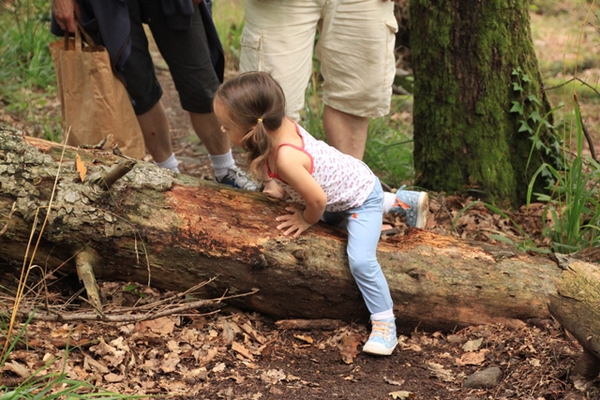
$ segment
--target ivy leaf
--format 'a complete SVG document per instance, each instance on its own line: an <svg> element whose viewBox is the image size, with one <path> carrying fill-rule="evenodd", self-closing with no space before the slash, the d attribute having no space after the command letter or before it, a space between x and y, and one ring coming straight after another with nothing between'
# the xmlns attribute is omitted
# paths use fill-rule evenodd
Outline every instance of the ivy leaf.
<svg viewBox="0 0 600 400"><path fill-rule="evenodd" d="M513 101L512 103L513 105L511 109L510 110L511 113L515 112L521 114L519 115L523 115L523 109L521 105L517 101Z"/></svg>
<svg viewBox="0 0 600 400"><path fill-rule="evenodd" d="M522 79L525 82L531 82L531 79L528 74L523 74Z"/></svg>
<svg viewBox="0 0 600 400"><path fill-rule="evenodd" d="M535 94L531 94L527 96L527 100L531 101L529 102L534 102L538 104L540 104L539 100L538 100L537 96L533 95Z"/></svg>
<svg viewBox="0 0 600 400"><path fill-rule="evenodd" d="M532 121L536 122L536 123L541 121L542 120L541 116L537 110L535 110L530 113L529 117Z"/></svg>
<svg viewBox="0 0 600 400"><path fill-rule="evenodd" d="M524 90L518 82L513 82L513 90L516 91L524 91Z"/></svg>
<svg viewBox="0 0 600 400"><path fill-rule="evenodd" d="M520 128L518 130L519 134L521 132L527 132L531 133L533 132L531 128L529 126L526 120L520 120L521 124Z"/></svg>

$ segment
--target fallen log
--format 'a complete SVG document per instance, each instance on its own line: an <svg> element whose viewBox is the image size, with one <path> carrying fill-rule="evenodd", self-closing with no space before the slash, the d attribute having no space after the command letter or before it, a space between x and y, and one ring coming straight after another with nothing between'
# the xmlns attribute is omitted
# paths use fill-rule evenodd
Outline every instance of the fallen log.
<svg viewBox="0 0 600 400"><path fill-rule="evenodd" d="M573 367L570 375L572 380L582 379L591 380L598 376L600 372L600 269L590 264L572 260L566 267L556 293L549 295L549 309L552 315L577 339L584 349L584 354Z"/></svg>
<svg viewBox="0 0 600 400"><path fill-rule="evenodd" d="M258 293L230 300L234 305L266 314L278 319L341 319L347 321L366 321L368 314L356 285L347 267L344 232L319 223L297 239L283 237L276 228L275 217L284 210L285 204L261 194L235 190L206 181L160 169L149 163L139 162L127 173L110 186L99 183L121 158L107 151L66 148L58 144L28 137L8 128L0 128L0 232L0 258L23 261L35 254L32 262L51 272L58 268L68 272L75 271L75 256L86 248L99 255L92 269L98 279L133 281L171 290L184 290L200 282L218 277L203 289L207 298L244 293L257 289ZM563 271L549 258L512 249L469 242L414 229L407 236L381 241L378 256L392 292L400 331L443 329L447 330L470 325L550 317L547 305L550 294L560 296L557 290ZM77 168L77 156L87 170L82 180ZM32 228L40 239L30 244Z"/></svg>

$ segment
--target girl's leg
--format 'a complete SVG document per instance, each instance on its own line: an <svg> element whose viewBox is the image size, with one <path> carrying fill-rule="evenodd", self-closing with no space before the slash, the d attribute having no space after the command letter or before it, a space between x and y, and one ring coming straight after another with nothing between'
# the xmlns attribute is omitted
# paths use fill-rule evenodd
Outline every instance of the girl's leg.
<svg viewBox="0 0 600 400"><path fill-rule="evenodd" d="M370 312L373 327L369 339L363 348L364 352L379 355L390 355L393 351L397 344L395 321L393 313L393 303L387 282L376 257L376 251L379 240L382 221L382 214L383 192L378 180L372 193L362 206L349 212L347 217L348 225L348 243L347 250L350 268Z"/></svg>
<svg viewBox="0 0 600 400"><path fill-rule="evenodd" d="M349 211L347 219L348 239L347 251L351 271L363 296L367 307L371 314L378 314L392 310L393 304L387 282L376 256L382 221L382 203L383 193L378 181L373 192L361 207Z"/></svg>

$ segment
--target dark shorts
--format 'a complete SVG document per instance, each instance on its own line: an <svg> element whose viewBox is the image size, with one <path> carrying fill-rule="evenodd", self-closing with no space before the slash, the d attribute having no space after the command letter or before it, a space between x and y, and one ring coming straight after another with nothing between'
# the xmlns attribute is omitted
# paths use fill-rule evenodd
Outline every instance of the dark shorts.
<svg viewBox="0 0 600 400"><path fill-rule="evenodd" d="M169 27L160 5L161 0L127 0L130 15L132 48L131 53L124 66L123 75L136 114L140 115L150 110L162 97L162 89L156 76L143 23L147 23L157 46L169 69L179 95L181 105L184 110L196 113L212 113L212 99L220 83L211 61L205 31L199 11L196 5L192 29L176 30Z"/></svg>

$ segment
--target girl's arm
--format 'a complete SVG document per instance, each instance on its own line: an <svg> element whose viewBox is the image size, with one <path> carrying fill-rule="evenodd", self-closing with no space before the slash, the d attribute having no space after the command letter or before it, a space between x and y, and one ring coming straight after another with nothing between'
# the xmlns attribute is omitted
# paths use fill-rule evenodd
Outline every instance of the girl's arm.
<svg viewBox="0 0 600 400"><path fill-rule="evenodd" d="M279 149L277 160L277 171L280 177L296 190L306 203L306 209L301 211L291 207L287 209L293 214L288 214L277 217L277 221L283 221L277 228L279 229L285 229L284 236L293 233L295 238L314 224L319 221L325 209L327 203L327 199L323 190L309 172L311 165L311 161L307 154L299 150L288 146L284 146Z"/></svg>
<svg viewBox="0 0 600 400"><path fill-rule="evenodd" d="M286 195L285 189L278 185L276 181L269 177L265 166L259 174L258 174L257 178L262 181L264 187L262 191L272 197L280 199L285 199Z"/></svg>
<svg viewBox="0 0 600 400"><path fill-rule="evenodd" d="M272 197L280 199L285 199L287 193L286 193L285 189L280 186L277 182L272 179L263 182L264 185L263 192Z"/></svg>

